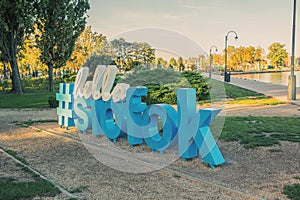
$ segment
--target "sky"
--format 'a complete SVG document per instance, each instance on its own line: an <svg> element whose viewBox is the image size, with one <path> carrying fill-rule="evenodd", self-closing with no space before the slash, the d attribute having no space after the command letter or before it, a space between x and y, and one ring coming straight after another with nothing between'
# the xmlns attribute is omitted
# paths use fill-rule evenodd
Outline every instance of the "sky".
<svg viewBox="0 0 300 200"><path fill-rule="evenodd" d="M293 0L90 0L91 9L89 11L88 25L92 26L92 30L105 35L109 40L121 36L128 40L144 40L158 49L169 51L176 54L185 55L193 54L195 52L187 52L187 49L199 50L194 46L184 47L187 41L197 44L204 51L208 54L210 49L214 44L219 50L223 50L225 46L225 35L230 31L235 31L239 37L237 41L234 39L235 35L230 33L228 39L228 45L239 46L249 46L262 47L267 51L268 46L275 42L286 44L286 48L289 53L291 52L291 37L293 6ZM299 2L297 6L296 37L296 56L300 56L300 38L298 37L300 33L300 17Z"/></svg>

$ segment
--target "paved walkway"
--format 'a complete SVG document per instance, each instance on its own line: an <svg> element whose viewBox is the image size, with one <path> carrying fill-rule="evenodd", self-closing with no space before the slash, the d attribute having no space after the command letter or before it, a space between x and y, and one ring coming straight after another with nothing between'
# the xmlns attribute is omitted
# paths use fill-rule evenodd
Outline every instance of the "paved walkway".
<svg viewBox="0 0 300 200"><path fill-rule="evenodd" d="M244 79L238 78L234 78L234 76L231 76L231 81L228 83L234 85L253 91L264 94L268 96L271 96L277 99L284 101L288 101L287 97L288 91L288 87L283 85L279 85L268 83L261 82L253 80ZM300 106L300 89L299 86L296 90L296 99L298 99L290 102L293 104L295 104ZM224 77L220 75L215 75L215 73L212 77L213 79L221 81L224 81ZM203 75L208 77L208 73L203 73L205 74Z"/></svg>

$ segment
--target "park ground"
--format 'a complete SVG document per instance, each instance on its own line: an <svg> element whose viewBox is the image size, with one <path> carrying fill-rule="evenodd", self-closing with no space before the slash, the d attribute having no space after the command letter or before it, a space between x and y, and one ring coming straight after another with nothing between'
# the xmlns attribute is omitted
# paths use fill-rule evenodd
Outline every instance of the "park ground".
<svg viewBox="0 0 300 200"><path fill-rule="evenodd" d="M163 169L149 173L136 174L121 172L108 167L95 159L78 139L78 134L75 129L66 130L60 129L57 123L52 121L57 119L55 109L44 109L28 108L26 109L0 109L0 147L28 166L63 188L66 192L56 192L53 188L49 191L38 194L28 199L163 199L288 199L286 195L282 193L285 186L299 183L300 171L299 162L300 143L288 141L284 139L270 146L257 146L253 148L247 148L239 141L217 140L227 163L212 170L199 159L184 162L180 159ZM253 120L257 120L264 116L267 120L278 116L280 120L298 119L300 115L300 106L288 104L264 105L226 104L226 113L220 113L232 120L238 117L249 117ZM0 152L1 163L0 168L1 177L8 177L17 182L32 182L37 181L9 156L5 153ZM281 121L283 128L285 121Z"/></svg>

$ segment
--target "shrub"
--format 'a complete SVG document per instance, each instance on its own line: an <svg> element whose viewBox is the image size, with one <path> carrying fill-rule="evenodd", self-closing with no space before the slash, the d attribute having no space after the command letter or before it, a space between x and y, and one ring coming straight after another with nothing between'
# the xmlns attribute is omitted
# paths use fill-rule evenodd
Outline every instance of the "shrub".
<svg viewBox="0 0 300 200"><path fill-rule="evenodd" d="M7 80L6 80L1 81L0 79L0 90L5 90L9 88L9 84Z"/></svg>
<svg viewBox="0 0 300 200"><path fill-rule="evenodd" d="M209 98L209 89L208 85L206 81L200 74L193 72L186 72L182 73L175 71L171 69L159 68L154 69L146 69L138 71L128 74L120 78L120 82L128 83L132 86L146 86L148 89L148 96L142 98L145 103L150 104L164 103L171 104L176 104L177 100L176 93L176 89L181 88L191 88L191 87L196 89L196 97L197 101L201 100L205 100Z"/></svg>
<svg viewBox="0 0 300 200"><path fill-rule="evenodd" d="M48 103L51 109L52 108L57 108L58 106L58 102L54 96L50 96L48 99Z"/></svg>
<svg viewBox="0 0 300 200"><path fill-rule="evenodd" d="M167 87L162 85L156 84L147 84L145 85L148 89L148 95L142 98L143 102L147 103L148 105L151 104L165 103L170 104L176 104L177 100L176 96L175 91L169 90L171 89Z"/></svg>
<svg viewBox="0 0 300 200"><path fill-rule="evenodd" d="M154 69L147 69L136 71L132 72L134 73L127 74L119 80L122 82L130 84L132 86L142 86L146 84L161 84L159 85L173 83L178 83L182 77L180 73L173 70L171 69L158 68Z"/></svg>
<svg viewBox="0 0 300 200"><path fill-rule="evenodd" d="M196 89L196 95L197 101L202 100L207 100L209 97L209 88L208 84L204 78L204 77L199 74L200 73L192 72L182 72L183 75L188 81L191 85L191 87Z"/></svg>
<svg viewBox="0 0 300 200"><path fill-rule="evenodd" d="M77 74L71 74L73 75L65 76L64 77L63 81L66 83L75 83L76 78Z"/></svg>
<svg viewBox="0 0 300 200"><path fill-rule="evenodd" d="M32 77L26 77L22 79L22 82L25 89L29 89L36 88L46 89L48 86L48 79L45 77L36 77L38 78Z"/></svg>

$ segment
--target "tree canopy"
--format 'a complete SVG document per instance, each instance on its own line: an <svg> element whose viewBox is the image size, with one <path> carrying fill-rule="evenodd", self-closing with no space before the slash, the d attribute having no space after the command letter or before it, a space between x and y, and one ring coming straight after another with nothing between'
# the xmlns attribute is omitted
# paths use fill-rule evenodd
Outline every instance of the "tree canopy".
<svg viewBox="0 0 300 200"><path fill-rule="evenodd" d="M184 69L183 59L180 55L180 57L178 57L177 62L177 68L180 70L178 71L183 71Z"/></svg>
<svg viewBox="0 0 300 200"><path fill-rule="evenodd" d="M177 68L177 63L174 57L171 57L169 61L169 64L171 68Z"/></svg>
<svg viewBox="0 0 300 200"><path fill-rule="evenodd" d="M69 59L74 49L75 43L80 34L82 33L85 27L87 17L86 13L89 8L89 4L88 0L43 0L39 5L39 12L37 25L40 32L37 36L37 44L41 52L40 58L42 62L48 66L49 84L49 91L53 91L54 87L53 80L53 68L59 68L65 65Z"/></svg>
<svg viewBox="0 0 300 200"><path fill-rule="evenodd" d="M88 0L56 0L58 1L45 0L41 1L37 0L27 1L29 0L2 0L0 3L1 8L0 13L0 72L6 75L9 70L12 81L12 87L14 92L22 94L23 90L19 73L26 74L32 73L34 69L45 72L49 74L49 90L53 91L54 87L53 80L53 69L57 69L64 68L75 72L82 66L86 66L90 67L92 71L97 65L102 64L106 65L111 64L116 64L120 71L127 71L132 69L153 68L152 64L156 63L157 66L169 68L173 68L179 71L206 69L208 57L203 54L198 56L187 59L183 59L182 57L170 58L169 62L161 57L155 58L155 49L145 42L131 42L127 41L123 38L119 38L109 42L105 36L96 32L93 32L91 26L85 27L87 17L86 13L89 8L89 4ZM266 65L266 57L270 60L270 64L274 66L282 66L288 57L285 45L275 41L268 49L269 53L265 57L263 48L250 46L246 47L242 46L238 47L228 46L228 67L232 70L248 70L258 66L256 69L260 69L261 62ZM213 63L219 65L224 65L224 51L223 54L213 54Z"/></svg>
<svg viewBox="0 0 300 200"><path fill-rule="evenodd" d="M124 38L120 38L118 39L114 39L114 40L110 42L111 49L112 55L113 53L116 57L115 61L118 67L123 70L127 71L133 68L139 67L143 65L151 64L155 62L155 49L154 49L148 44L144 42L127 42Z"/></svg>
<svg viewBox="0 0 300 200"><path fill-rule="evenodd" d="M107 46L107 41L106 37L102 34L98 34L97 32L93 32L91 26L89 26L85 28L85 29L80 35L77 39L75 45L74 50L69 60L67 61L66 66L67 69L76 71L80 69L80 68L91 56L95 57L95 55L100 55L98 54L104 53L103 52ZM94 59L90 59L90 61L92 60Z"/></svg>
<svg viewBox="0 0 300 200"><path fill-rule="evenodd" d="M275 42L268 47L269 53L267 56L267 57L270 61L270 64L273 66L283 66L284 59L288 57L288 54L286 49L285 48L285 44L282 44L278 42Z"/></svg>
<svg viewBox="0 0 300 200"><path fill-rule="evenodd" d="M1 9L0 10L0 48L2 60L8 61L10 65L11 70L12 88L12 92L19 94L23 94L23 90L20 78L19 67L18 68L17 58L19 49L23 44L25 39L32 31L33 24L36 17L36 5L37 1L33 0L1 0L0 5Z"/></svg>

